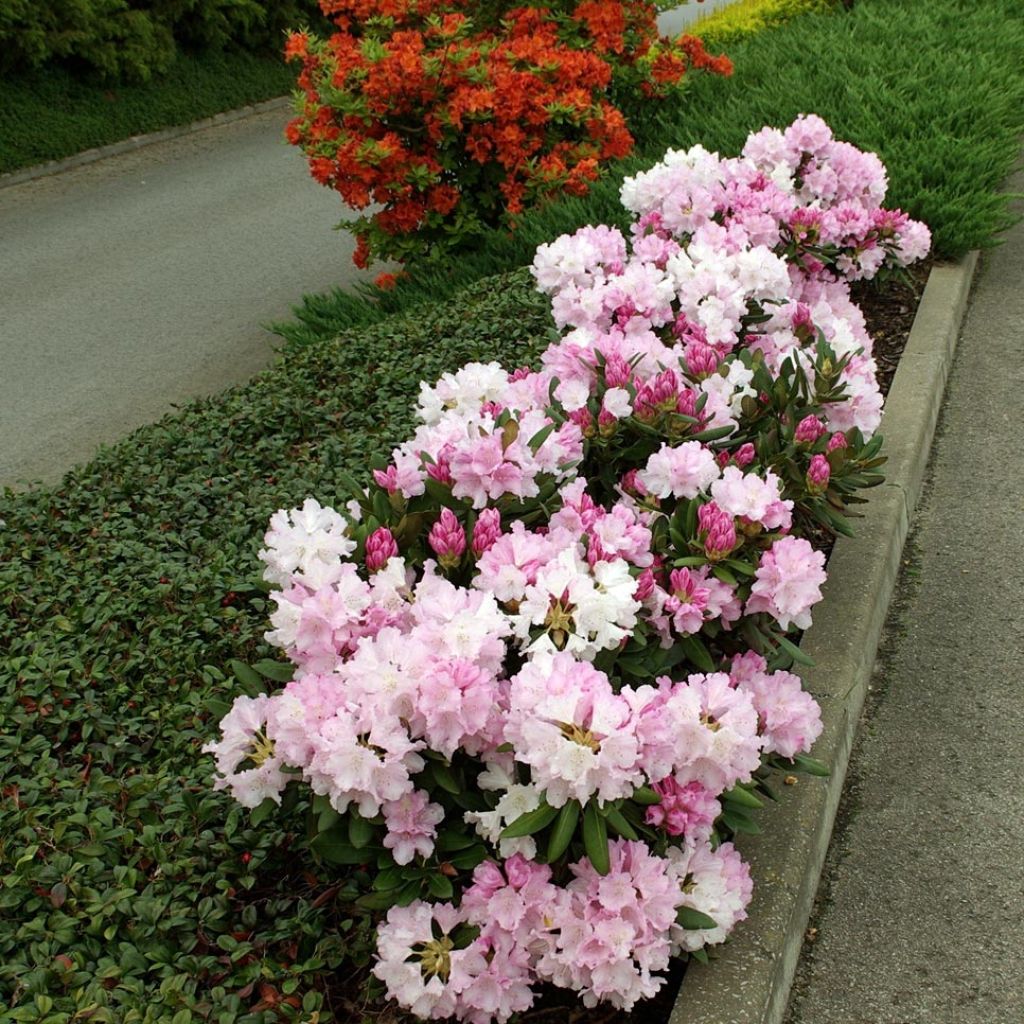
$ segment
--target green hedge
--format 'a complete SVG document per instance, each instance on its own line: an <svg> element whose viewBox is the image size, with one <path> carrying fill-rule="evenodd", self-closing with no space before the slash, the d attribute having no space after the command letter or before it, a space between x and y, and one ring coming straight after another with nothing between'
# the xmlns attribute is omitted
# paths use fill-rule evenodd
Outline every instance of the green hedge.
<svg viewBox="0 0 1024 1024"><path fill-rule="evenodd" d="M107 80L145 81L169 68L178 52L196 52L236 47L255 52L275 52L281 49L284 30L317 18L320 10L314 0L84 0L4 0L0 5L0 72L7 74L57 65L95 74Z"/></svg>

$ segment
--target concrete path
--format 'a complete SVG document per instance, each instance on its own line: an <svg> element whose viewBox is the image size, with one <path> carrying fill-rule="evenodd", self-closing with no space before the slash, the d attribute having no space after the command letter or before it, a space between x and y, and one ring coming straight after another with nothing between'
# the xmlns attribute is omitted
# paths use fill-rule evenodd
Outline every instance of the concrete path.
<svg viewBox="0 0 1024 1024"><path fill-rule="evenodd" d="M305 292L325 290L354 280L351 236L331 229L346 211L338 197L309 178L301 154L281 139L288 110L265 113L55 175L0 190L0 487L26 479L56 480L68 467L91 456L99 444L112 442L190 399L245 380L272 360L278 339L260 325L286 317Z"/></svg>
<svg viewBox="0 0 1024 1024"><path fill-rule="evenodd" d="M804 948L787 1024L1020 1024L1024 1019L1024 508L1024 437L1019 409L1024 388L1024 224L1018 224L983 260L949 385L925 493L919 508L866 712L811 924L817 933ZM1008 189L1024 192L1024 173Z"/></svg>

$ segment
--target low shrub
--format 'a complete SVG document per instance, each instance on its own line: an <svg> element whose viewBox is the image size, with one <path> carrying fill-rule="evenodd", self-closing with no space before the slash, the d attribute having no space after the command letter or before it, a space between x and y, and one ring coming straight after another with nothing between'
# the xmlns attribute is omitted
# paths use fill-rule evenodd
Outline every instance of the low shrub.
<svg viewBox="0 0 1024 1024"><path fill-rule="evenodd" d="M359 0L323 0L323 11L335 19L339 30L327 39L303 31L289 38L286 55L302 62L298 116L288 126L287 139L304 150L314 179L338 191L347 205L358 211L375 204L382 208L341 224L359 239L354 260L359 267L381 258L401 261L458 248L490 228L511 226L523 210L555 194L584 195L605 161L628 154L633 144L625 117L679 86L687 69L702 68L729 74L728 60L709 57L698 40L658 38L655 5L641 0L560 0L542 5L453 0L391 3L384 12Z"/></svg>
<svg viewBox="0 0 1024 1024"><path fill-rule="evenodd" d="M706 45L714 47L727 46L782 24L795 17L811 12L823 12L838 5L839 0L735 0L730 4L711 13L707 18L699 20L688 31L705 41Z"/></svg>
<svg viewBox="0 0 1024 1024"><path fill-rule="evenodd" d="M318 10L312 0L287 0L283 4L266 0L6 0L0 7L0 69L6 74L59 65L114 81L146 81L168 69L179 51L190 53L234 47L267 53L279 47L287 28L315 17Z"/></svg>
<svg viewBox="0 0 1024 1024"><path fill-rule="evenodd" d="M808 627L825 578L823 553L807 539L842 530L860 489L879 483L881 397L862 315L848 286L923 258L931 241L926 227L882 206L887 176L878 158L837 140L814 116L750 135L740 158L724 159L696 146L623 183L622 201L633 216L630 245L618 229L590 226L538 249L532 270L563 334L542 353L539 370L473 362L419 390L417 430L387 458L370 459L372 481L347 480L336 510L314 500L274 514L261 553L273 608L266 639L290 659L234 668L242 689L221 722L215 788L230 790L256 823L272 820L276 804L307 804L309 865L319 872L332 864L356 907L388 915L378 928L373 974L402 1008L421 1018L503 1022L532 1006L541 982L573 990L588 1008L605 1001L626 1011L661 988L671 955L702 958L744 918L753 880L731 840L751 831L775 771L824 770L806 755L822 729L819 708L789 668L804 657L789 635Z"/></svg>

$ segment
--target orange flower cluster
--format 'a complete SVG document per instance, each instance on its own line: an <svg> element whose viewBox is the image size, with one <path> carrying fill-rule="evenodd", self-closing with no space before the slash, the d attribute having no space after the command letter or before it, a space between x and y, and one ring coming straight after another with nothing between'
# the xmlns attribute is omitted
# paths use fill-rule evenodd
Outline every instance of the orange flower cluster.
<svg viewBox="0 0 1024 1024"><path fill-rule="evenodd" d="M490 226L510 225L526 207L557 193L584 195L605 161L628 154L634 142L618 102L664 95L693 67L730 74L728 58L708 56L698 40L658 38L655 4L630 0L551 0L544 6L488 0L321 0L322 10L340 29L327 40L294 32L285 46L286 58L303 62L298 81L303 94L298 116L287 126L287 139L304 150L314 179L338 191L346 204L357 210L378 207L346 225L357 237L356 263L363 267L376 257L407 261L431 251L455 248Z"/></svg>

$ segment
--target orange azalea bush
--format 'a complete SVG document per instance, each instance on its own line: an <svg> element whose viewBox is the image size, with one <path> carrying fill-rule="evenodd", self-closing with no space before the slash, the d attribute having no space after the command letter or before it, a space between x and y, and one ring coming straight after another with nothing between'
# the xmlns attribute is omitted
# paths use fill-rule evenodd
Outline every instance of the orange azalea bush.
<svg viewBox="0 0 1024 1024"><path fill-rule="evenodd" d="M634 144L623 111L677 88L691 67L731 74L728 58L708 56L697 38L659 38L655 3L634 0L552 0L544 6L512 4L498 0L321 0L321 7L339 30L325 40L304 32L290 35L285 56L301 61L299 115L287 125L287 139L304 150L314 179L337 190L347 205L357 210L377 209L343 225L357 237L356 265L367 266L374 257L406 261L429 252L454 248L490 226L511 225L524 209L556 193L584 194L606 160L627 155Z"/></svg>

